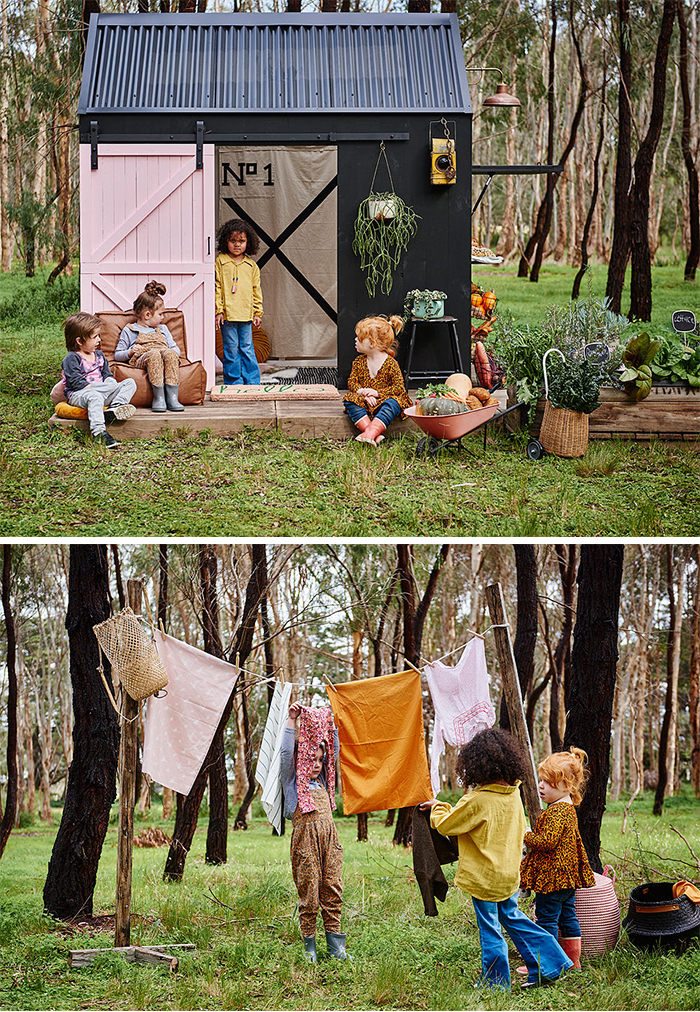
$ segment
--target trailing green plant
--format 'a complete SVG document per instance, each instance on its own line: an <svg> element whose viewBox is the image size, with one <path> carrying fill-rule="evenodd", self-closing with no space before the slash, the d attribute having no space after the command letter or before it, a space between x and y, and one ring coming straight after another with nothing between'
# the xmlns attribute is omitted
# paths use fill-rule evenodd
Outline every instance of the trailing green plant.
<svg viewBox="0 0 700 1012"><path fill-rule="evenodd" d="M404 323L406 323L412 314L416 302L423 301L428 302L445 300L447 297L447 293L436 290L412 290L407 293L404 299L403 316Z"/></svg>
<svg viewBox="0 0 700 1012"><path fill-rule="evenodd" d="M653 376L671 383L680 383L686 381L691 387L696 388L700 387L700 345L689 345L681 336L674 333L667 333L660 338L658 351L654 360L651 365L651 369Z"/></svg>
<svg viewBox="0 0 700 1012"><path fill-rule="evenodd" d="M660 342L650 338L648 333L642 332L630 340L622 355L625 368L620 377L627 393L637 402L647 397L651 391L652 379L652 362L660 347Z"/></svg>
<svg viewBox="0 0 700 1012"><path fill-rule="evenodd" d="M411 238L416 234L418 217L410 206L406 205L402 199L393 192L383 193L372 192L359 206L354 228L353 252L360 258L360 268L367 271L365 282L369 296L374 296L378 287L383 294L388 295L393 287L393 274ZM386 201L390 199L394 206L394 217L375 219L369 215L369 201Z"/></svg>
<svg viewBox="0 0 700 1012"><path fill-rule="evenodd" d="M548 389L548 398L553 407L566 409L589 414L600 406L599 395L601 380L601 371L599 363L586 358L563 361L557 356L548 360L547 368L549 384Z"/></svg>

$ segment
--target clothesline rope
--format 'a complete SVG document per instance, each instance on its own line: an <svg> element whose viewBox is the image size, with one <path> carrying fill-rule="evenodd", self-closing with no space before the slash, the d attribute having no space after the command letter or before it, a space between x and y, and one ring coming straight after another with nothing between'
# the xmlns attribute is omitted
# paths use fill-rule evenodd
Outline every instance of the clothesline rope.
<svg viewBox="0 0 700 1012"><path fill-rule="evenodd" d="M481 633L471 630L467 631L473 635L467 642L456 647L439 657L433 661L429 661L423 658L426 665L433 664L438 662L465 648L471 640L471 638L479 638L484 640L487 633L497 628L509 628L510 624L506 622L500 624L494 623L488 627Z"/></svg>

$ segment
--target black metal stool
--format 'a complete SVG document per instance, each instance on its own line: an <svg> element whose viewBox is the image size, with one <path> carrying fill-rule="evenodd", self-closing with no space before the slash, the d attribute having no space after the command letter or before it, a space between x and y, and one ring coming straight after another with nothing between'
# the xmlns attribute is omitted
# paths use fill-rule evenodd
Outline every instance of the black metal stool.
<svg viewBox="0 0 700 1012"><path fill-rule="evenodd" d="M435 376L445 379L454 372L464 372L458 338L457 327L458 319L451 316L445 316L435 319L427 319L411 317L405 371L405 380L407 387L411 379L419 380ZM419 324L446 325L450 339L453 357L454 367L451 372L446 372L434 370L414 372L411 371L416 331Z"/></svg>

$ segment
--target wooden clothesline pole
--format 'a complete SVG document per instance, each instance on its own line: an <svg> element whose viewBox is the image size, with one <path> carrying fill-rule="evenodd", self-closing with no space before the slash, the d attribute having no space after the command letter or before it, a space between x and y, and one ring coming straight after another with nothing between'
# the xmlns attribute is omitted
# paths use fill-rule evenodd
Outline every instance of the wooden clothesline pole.
<svg viewBox="0 0 700 1012"><path fill-rule="evenodd" d="M501 671L504 694L512 732L525 748L528 756L528 762L523 783L523 793L530 822L533 827L541 809L538 788L538 780L533 753L526 722L522 697L513 650L509 626L507 621L501 585L497 583L486 588L485 594L491 618L497 654Z"/></svg>
<svg viewBox="0 0 700 1012"><path fill-rule="evenodd" d="M134 811L136 800L136 775L138 744L138 730L136 718L139 710L139 703L131 698L122 685L122 699L123 719L121 732L119 765L120 773L120 783L115 920L115 947L125 947L130 945L130 930L134 820ZM129 579L127 583L128 604L136 616L141 614L143 584L141 580Z"/></svg>

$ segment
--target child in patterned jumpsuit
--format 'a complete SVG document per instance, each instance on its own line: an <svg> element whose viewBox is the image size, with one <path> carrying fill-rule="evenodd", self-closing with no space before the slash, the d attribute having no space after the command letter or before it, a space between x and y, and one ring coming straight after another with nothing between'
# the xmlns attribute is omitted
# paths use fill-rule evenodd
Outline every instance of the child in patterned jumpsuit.
<svg viewBox="0 0 700 1012"><path fill-rule="evenodd" d="M330 956L345 960L345 934L340 933L342 901L342 850L332 816L330 794L335 792L335 768L339 752L338 734L332 723L331 709L311 710L296 702L290 704L281 753L281 776L284 794L284 815L292 818L293 827L290 852L293 878L299 895L299 914L302 935L307 958L311 963L317 960L315 940L317 916L320 907ZM295 727L300 716L302 725L298 755L295 743ZM333 743L333 776L329 778L328 746ZM309 807L305 801L309 796L313 809L305 812L300 809Z"/></svg>

